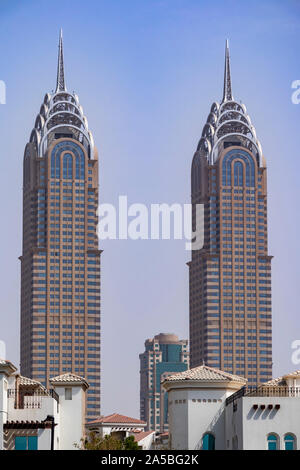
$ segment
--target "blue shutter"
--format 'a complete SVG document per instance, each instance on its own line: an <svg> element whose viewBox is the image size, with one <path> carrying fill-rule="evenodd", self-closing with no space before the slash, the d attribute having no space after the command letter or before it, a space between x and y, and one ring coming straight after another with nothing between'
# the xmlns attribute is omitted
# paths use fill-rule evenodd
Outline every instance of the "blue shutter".
<svg viewBox="0 0 300 470"><path fill-rule="evenodd" d="M16 436L15 439L15 450L27 450L27 437L25 436Z"/></svg>
<svg viewBox="0 0 300 470"><path fill-rule="evenodd" d="M28 436L28 450L38 450L38 440L37 436Z"/></svg>

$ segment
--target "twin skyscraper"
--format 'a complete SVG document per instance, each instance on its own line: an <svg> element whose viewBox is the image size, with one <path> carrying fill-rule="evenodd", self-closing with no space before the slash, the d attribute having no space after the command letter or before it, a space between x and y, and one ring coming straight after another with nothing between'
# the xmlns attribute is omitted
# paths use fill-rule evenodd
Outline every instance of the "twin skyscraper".
<svg viewBox="0 0 300 470"><path fill-rule="evenodd" d="M21 259L21 373L38 381L47 386L51 377L70 372L84 377L90 385L87 395L87 420L100 416L100 254L96 230L98 219L98 154L85 116L76 94L68 92L65 83L62 35L60 35L56 92L46 94L25 151L23 173L23 247ZM244 105L234 100L232 94L228 43L226 45L223 101L213 103L192 163L192 205L204 204L204 247L193 252L190 264L190 366L194 367L203 363L247 378L250 386L272 378L271 323L271 260L267 247L267 200L266 163L255 131Z"/></svg>

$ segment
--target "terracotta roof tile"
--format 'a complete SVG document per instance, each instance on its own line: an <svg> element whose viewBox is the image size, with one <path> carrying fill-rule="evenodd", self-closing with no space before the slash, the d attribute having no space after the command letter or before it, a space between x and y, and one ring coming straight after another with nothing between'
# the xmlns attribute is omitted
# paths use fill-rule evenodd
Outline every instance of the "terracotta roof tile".
<svg viewBox="0 0 300 470"><path fill-rule="evenodd" d="M284 375L284 377L292 377L297 378L299 377L300 379L300 370L295 370L297 371L294 371Z"/></svg>
<svg viewBox="0 0 300 470"><path fill-rule="evenodd" d="M284 375L280 377L271 379L271 380L262 384L262 386L276 386L274 385L281 386L286 386L286 378L300 378L300 370L297 370L290 373Z"/></svg>
<svg viewBox="0 0 300 470"><path fill-rule="evenodd" d="M140 441L151 434L153 434L156 432L154 431L135 431L134 434L135 441L138 442Z"/></svg>
<svg viewBox="0 0 300 470"><path fill-rule="evenodd" d="M92 421L90 421L86 424L94 424L98 423L100 424L104 423L115 424L131 424L138 425L136 424L142 425L146 425L146 422L139 420L135 418L128 417L117 413L113 413L113 414L106 416L102 416Z"/></svg>
<svg viewBox="0 0 300 470"><path fill-rule="evenodd" d="M164 380L167 381L174 381L193 380L216 381L234 381L239 382L244 384L248 381L245 378L235 375L213 368L209 367L205 365L201 365L201 366L191 369L175 374L171 375Z"/></svg>
<svg viewBox="0 0 300 470"><path fill-rule="evenodd" d="M82 377L69 372L70 373L63 374L59 376L54 377L50 379L50 383L52 384L59 383L63 384L64 383L81 383L85 385L88 389L89 386L86 380Z"/></svg>
<svg viewBox="0 0 300 470"><path fill-rule="evenodd" d="M9 369L10 373L12 373L16 371L17 369L14 365L14 364L7 360L3 359L0 358L0 366L5 366L5 368Z"/></svg>
<svg viewBox="0 0 300 470"><path fill-rule="evenodd" d="M261 384L263 387L266 386L285 385L285 379L284 381L283 377L277 377L279 378L275 378Z"/></svg>
<svg viewBox="0 0 300 470"><path fill-rule="evenodd" d="M21 385L35 385L39 387L45 388L39 381L26 377L19 375L17 375L16 378L20 386Z"/></svg>

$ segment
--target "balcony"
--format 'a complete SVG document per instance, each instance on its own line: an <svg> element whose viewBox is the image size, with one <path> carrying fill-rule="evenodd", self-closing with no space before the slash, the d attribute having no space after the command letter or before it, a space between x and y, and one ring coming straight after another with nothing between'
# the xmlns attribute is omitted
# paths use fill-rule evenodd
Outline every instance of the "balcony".
<svg viewBox="0 0 300 470"><path fill-rule="evenodd" d="M254 388L244 387L235 393L230 396L226 399L226 405L233 403L237 399L241 397L296 397L300 398L300 387L275 386L259 386L261 387Z"/></svg>
<svg viewBox="0 0 300 470"><path fill-rule="evenodd" d="M8 389L7 393L8 395L8 399L13 399L14 409L18 410L25 409L41 409L44 398L51 398L55 399L58 404L59 402L59 398L57 394L54 389L25 389L19 388L21 389Z"/></svg>

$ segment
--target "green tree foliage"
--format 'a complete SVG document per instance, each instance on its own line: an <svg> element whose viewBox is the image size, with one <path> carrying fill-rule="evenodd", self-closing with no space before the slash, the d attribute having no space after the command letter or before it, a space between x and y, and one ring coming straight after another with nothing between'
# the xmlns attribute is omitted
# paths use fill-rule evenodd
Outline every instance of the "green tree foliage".
<svg viewBox="0 0 300 470"><path fill-rule="evenodd" d="M96 432L90 432L86 438L82 440L82 445L80 446L75 445L75 447L80 448L86 450L139 450L138 443L135 441L134 436L129 436L123 441L114 437L111 435L105 435L104 437L100 437Z"/></svg>
<svg viewBox="0 0 300 470"><path fill-rule="evenodd" d="M124 450L139 450L139 447L137 442L135 441L134 436L128 436L124 441Z"/></svg>

